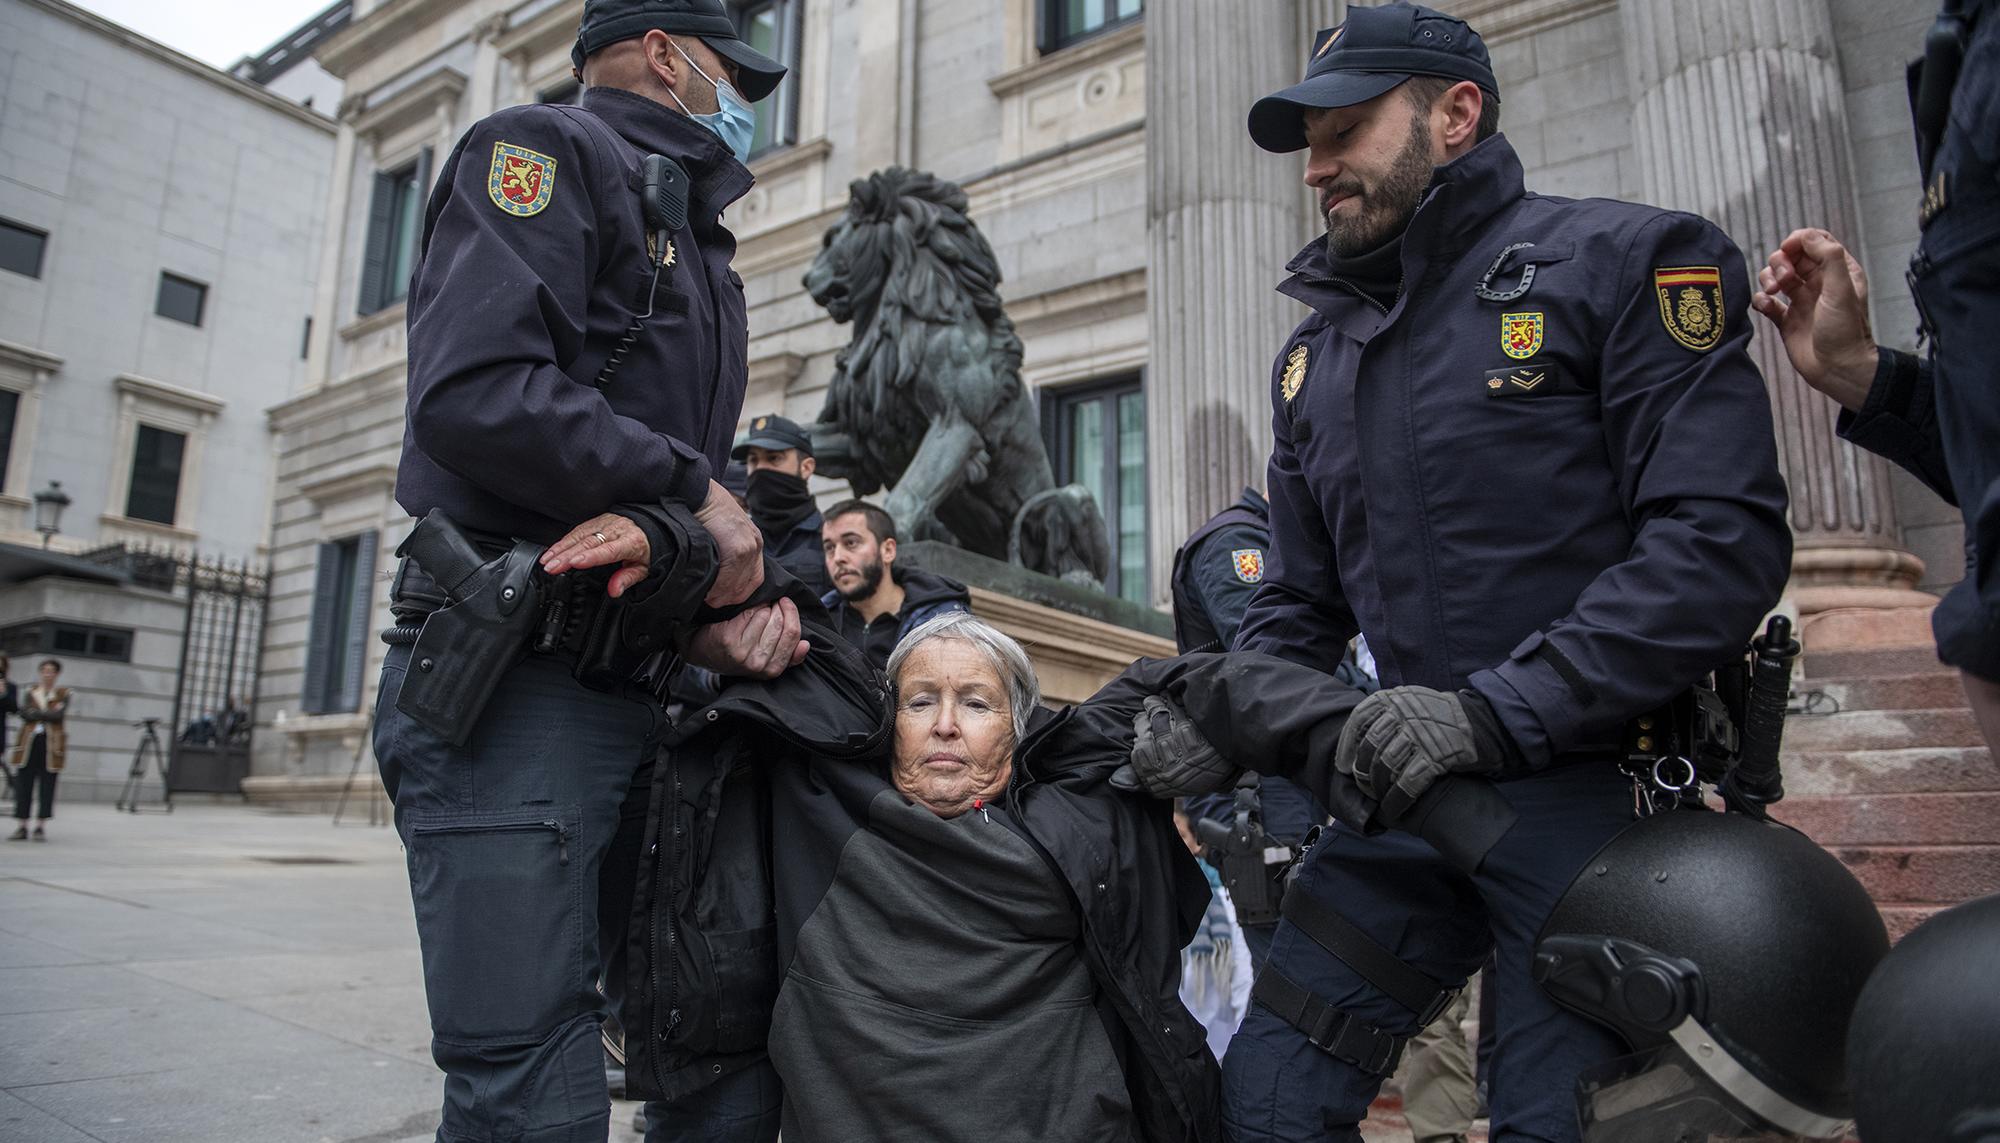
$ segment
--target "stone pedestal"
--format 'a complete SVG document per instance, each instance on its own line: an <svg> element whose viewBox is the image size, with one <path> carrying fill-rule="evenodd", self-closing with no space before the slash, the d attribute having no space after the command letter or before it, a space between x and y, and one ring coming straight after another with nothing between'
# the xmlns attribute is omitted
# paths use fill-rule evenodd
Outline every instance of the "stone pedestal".
<svg viewBox="0 0 2000 1143"><path fill-rule="evenodd" d="M1627 2L1620 5L1634 94L1634 139L1648 202L1701 214L1722 226L1743 250L1750 272L1796 226L1818 225L1859 244L1850 141L1830 14L1824 0L1683 0L1672 4ZM1791 592L1801 616L1801 629L1813 647L1925 643L1932 597L1914 590L1923 564L1901 547L1886 461L1836 439L1834 402L1810 389L1788 364L1781 343L1755 316L1755 354L1769 385L1797 547Z"/></svg>
<svg viewBox="0 0 2000 1143"><path fill-rule="evenodd" d="M1140 657L1171 657L1175 652L1169 616L1149 608L941 543L920 541L898 546L898 561L965 582L971 589L973 613L1022 643L1034 665L1045 701L1054 704L1081 702Z"/></svg>

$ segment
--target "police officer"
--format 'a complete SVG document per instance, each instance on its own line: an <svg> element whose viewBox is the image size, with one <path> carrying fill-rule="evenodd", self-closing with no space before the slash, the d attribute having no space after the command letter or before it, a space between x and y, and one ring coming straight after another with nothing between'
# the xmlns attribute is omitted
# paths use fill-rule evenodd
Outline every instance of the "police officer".
<svg viewBox="0 0 2000 1143"><path fill-rule="evenodd" d="M1604 1028L1561 1011L1529 978L1532 941L1547 912L1597 848L1632 820L1633 786L1613 762L1630 726L1740 651L1786 582L1791 544L1766 392L1748 353L1748 274L1734 245L1705 219L1623 202L1545 198L1525 192L1521 163L1497 128L1500 96L1482 40L1466 23L1425 7L1349 8L1345 24L1314 37L1303 82L1257 102L1248 119L1253 141L1270 152L1308 151L1305 179L1317 194L1328 232L1295 257L1281 291L1312 309L1278 353L1272 380L1275 444L1268 475L1274 547L1234 647L1332 667L1357 629L1365 632L1386 688L1357 705L1340 738L1336 764L1354 795L1302 860L1250 1012L1225 1058L1225 1119L1235 1140L1359 1138L1357 1124L1406 1042L1495 951L1499 1025L1491 1098L1494 1138L1574 1139L1577 1074L1621 1049ZM1452 858L1406 831L1425 829L1432 785L1447 774L1490 777L1499 804L1438 837Z"/></svg>
<svg viewBox="0 0 2000 1143"><path fill-rule="evenodd" d="M751 518L757 524L772 559L810 587L816 597L833 590L821 552L822 517L807 486L816 466L810 435L797 423L774 413L753 417L748 434L732 449L731 458L746 465L745 498Z"/></svg>
<svg viewBox="0 0 2000 1143"><path fill-rule="evenodd" d="M711 534L721 566L706 601L718 607L745 601L763 580L756 528L711 476L723 469L746 381L745 303L720 213L752 185L744 163L752 122L748 102L770 94L785 70L741 41L719 0L587 0L573 57L584 89L580 106L509 107L471 126L445 163L427 209L422 252L409 295L408 414L396 495L413 517L440 509L467 532L483 558L519 540L549 545L539 563L582 611L641 586L656 546L631 505L682 505ZM384 665L374 732L380 767L407 850L437 1062L447 1075L440 1139L604 1140L609 1113L599 1036L607 1005L597 986L623 983L606 961L621 948L646 804L643 775L666 723L652 694L631 684L592 690L572 677L574 623L544 652L504 648L510 666L461 743L404 713L399 697L416 675L466 668L447 656L414 664L408 646L392 646ZM700 629L685 658L719 670L770 677L804 656L795 606L782 602ZM756 1073L683 1094L651 1138L775 1138L775 1081ZM403 568L391 601L401 624L413 624L447 594L418 561Z"/></svg>
<svg viewBox="0 0 2000 1143"><path fill-rule="evenodd" d="M1932 614L1940 658L1958 668L1988 744L2000 751L2000 572L2000 493L2000 371L1992 363L1991 332L2000 318L2000 259L1992 240L2000 221L2000 2L1992 0L1947 0L1930 35L1914 94L1922 195L1916 208L1922 233L1909 274L1929 352L1922 357L1876 345L1869 327L1866 272L1834 236L1821 229L1797 229L1769 255L1752 304L1777 327L1793 366L1809 384L1841 404L1838 433L1908 469L1965 514L1968 573Z"/></svg>
<svg viewBox="0 0 2000 1143"><path fill-rule="evenodd" d="M1176 644L1181 653L1226 650L1235 640L1241 619L1258 585L1262 583L1270 540L1268 503L1261 491L1246 487L1238 501L1199 526L1176 551L1170 580ZM1251 854L1224 853L1216 830L1207 830L1203 840L1206 857L1216 866L1237 907L1238 919L1253 966L1261 968L1276 929L1275 901L1279 890L1270 878L1283 868L1283 857L1267 868L1265 856L1298 846L1309 829L1327 816L1298 785L1276 776L1259 776L1254 798L1261 828L1269 841L1258 839ZM1186 799L1186 812L1191 819L1205 819L1233 831L1237 797L1228 792Z"/></svg>

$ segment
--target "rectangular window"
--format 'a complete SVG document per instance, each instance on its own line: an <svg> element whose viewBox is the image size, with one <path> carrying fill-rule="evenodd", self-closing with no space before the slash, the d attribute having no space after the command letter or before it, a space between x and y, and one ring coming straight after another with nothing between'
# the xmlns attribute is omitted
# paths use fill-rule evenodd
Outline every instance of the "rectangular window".
<svg viewBox="0 0 2000 1143"><path fill-rule="evenodd" d="M359 314L372 314L406 298L421 235L424 196L429 184L430 149L426 149L416 161L396 170L375 173L365 248Z"/></svg>
<svg viewBox="0 0 2000 1143"><path fill-rule="evenodd" d="M141 424L136 429L131 476L125 513L128 518L172 525L175 521L179 480L181 475L186 441L184 434Z"/></svg>
<svg viewBox="0 0 2000 1143"><path fill-rule="evenodd" d="M130 662L133 630L105 627L60 620L39 620L13 625L0 630L0 650L14 657L42 654L52 654L124 662Z"/></svg>
<svg viewBox="0 0 2000 1143"><path fill-rule="evenodd" d="M311 342L312 326L312 316L306 316L303 325L300 356L302 360L308 359Z"/></svg>
<svg viewBox="0 0 2000 1143"><path fill-rule="evenodd" d="M163 271L160 278L156 303L156 314L197 327L202 324L207 286L200 282Z"/></svg>
<svg viewBox="0 0 2000 1143"><path fill-rule="evenodd" d="M0 268L32 278L40 278L47 238L46 232L10 220L0 219Z"/></svg>
<svg viewBox="0 0 2000 1143"><path fill-rule="evenodd" d="M742 39L753 48L787 67L787 75L770 96L752 106L756 117L751 148L752 156L796 143L796 99L802 0L756 0L731 4L731 13Z"/></svg>
<svg viewBox="0 0 2000 1143"><path fill-rule="evenodd" d="M1148 566L1144 389L1136 376L1045 394L1045 431L1058 482L1081 484L1091 492L1105 520L1113 561L1104 589L1110 593L1141 604L1146 602Z"/></svg>
<svg viewBox="0 0 2000 1143"><path fill-rule="evenodd" d="M378 533L370 532L320 544L309 631L305 674L300 707L307 714L354 712L359 709L372 601L372 590Z"/></svg>
<svg viewBox="0 0 2000 1143"><path fill-rule="evenodd" d="M20 394L11 390L0 390L0 484L4 484L4 478L11 456L12 440L17 418Z"/></svg>
<svg viewBox="0 0 2000 1143"><path fill-rule="evenodd" d="M1143 14L1144 0L1040 0L1041 9L1040 32L1040 50L1045 54L1056 51L1139 18Z"/></svg>

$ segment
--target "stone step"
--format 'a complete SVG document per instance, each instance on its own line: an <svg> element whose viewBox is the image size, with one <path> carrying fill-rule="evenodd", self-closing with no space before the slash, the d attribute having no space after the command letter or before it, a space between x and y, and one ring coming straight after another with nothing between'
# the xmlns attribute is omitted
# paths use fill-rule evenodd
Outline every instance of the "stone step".
<svg viewBox="0 0 2000 1143"><path fill-rule="evenodd" d="M1909 844L1916 841L1942 845L1973 844L2000 845L2000 791L1940 794L1932 793L1789 797L1772 808L1773 817L1802 831L1825 847Z"/></svg>
<svg viewBox="0 0 2000 1143"><path fill-rule="evenodd" d="M1928 646L1862 648L1814 652L1809 646L1802 660L1803 668L1799 680L1848 677L1925 674L1949 669L1938 660L1934 647Z"/></svg>
<svg viewBox="0 0 2000 1143"><path fill-rule="evenodd" d="M1788 794L1800 796L2000 790L2000 767L1985 747L1923 747L1869 750L1786 750L1781 759Z"/></svg>
<svg viewBox="0 0 2000 1143"><path fill-rule="evenodd" d="M1886 905L1879 908L1891 942L1899 941L1910 932L1947 907L1942 905Z"/></svg>
<svg viewBox="0 0 2000 1143"><path fill-rule="evenodd" d="M1841 712L1891 710L1947 709L1963 707L1967 699L1961 681L1955 672L1935 671L1917 674L1799 680L1796 688L1801 698L1813 691L1823 691Z"/></svg>
<svg viewBox="0 0 2000 1143"><path fill-rule="evenodd" d="M1985 743L1970 710L1962 706L1955 709L1885 710L1850 710L1832 715L1792 717L1786 721L1784 746L1797 751L1867 751L1911 748L1978 747Z"/></svg>
<svg viewBox="0 0 2000 1143"><path fill-rule="evenodd" d="M1831 850L1867 889L1878 905L1949 905L2000 891L2000 845L1952 845L1918 846L1886 846L1838 847Z"/></svg>

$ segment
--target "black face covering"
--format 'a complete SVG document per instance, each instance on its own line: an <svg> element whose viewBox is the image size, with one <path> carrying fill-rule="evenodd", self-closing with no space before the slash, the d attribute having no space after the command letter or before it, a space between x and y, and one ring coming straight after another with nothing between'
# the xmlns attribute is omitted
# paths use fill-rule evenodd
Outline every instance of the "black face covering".
<svg viewBox="0 0 2000 1143"><path fill-rule="evenodd" d="M750 472L747 481L746 499L750 516L760 529L768 535L777 535L792 528L812 513L815 505L804 478L774 469L765 468Z"/></svg>

